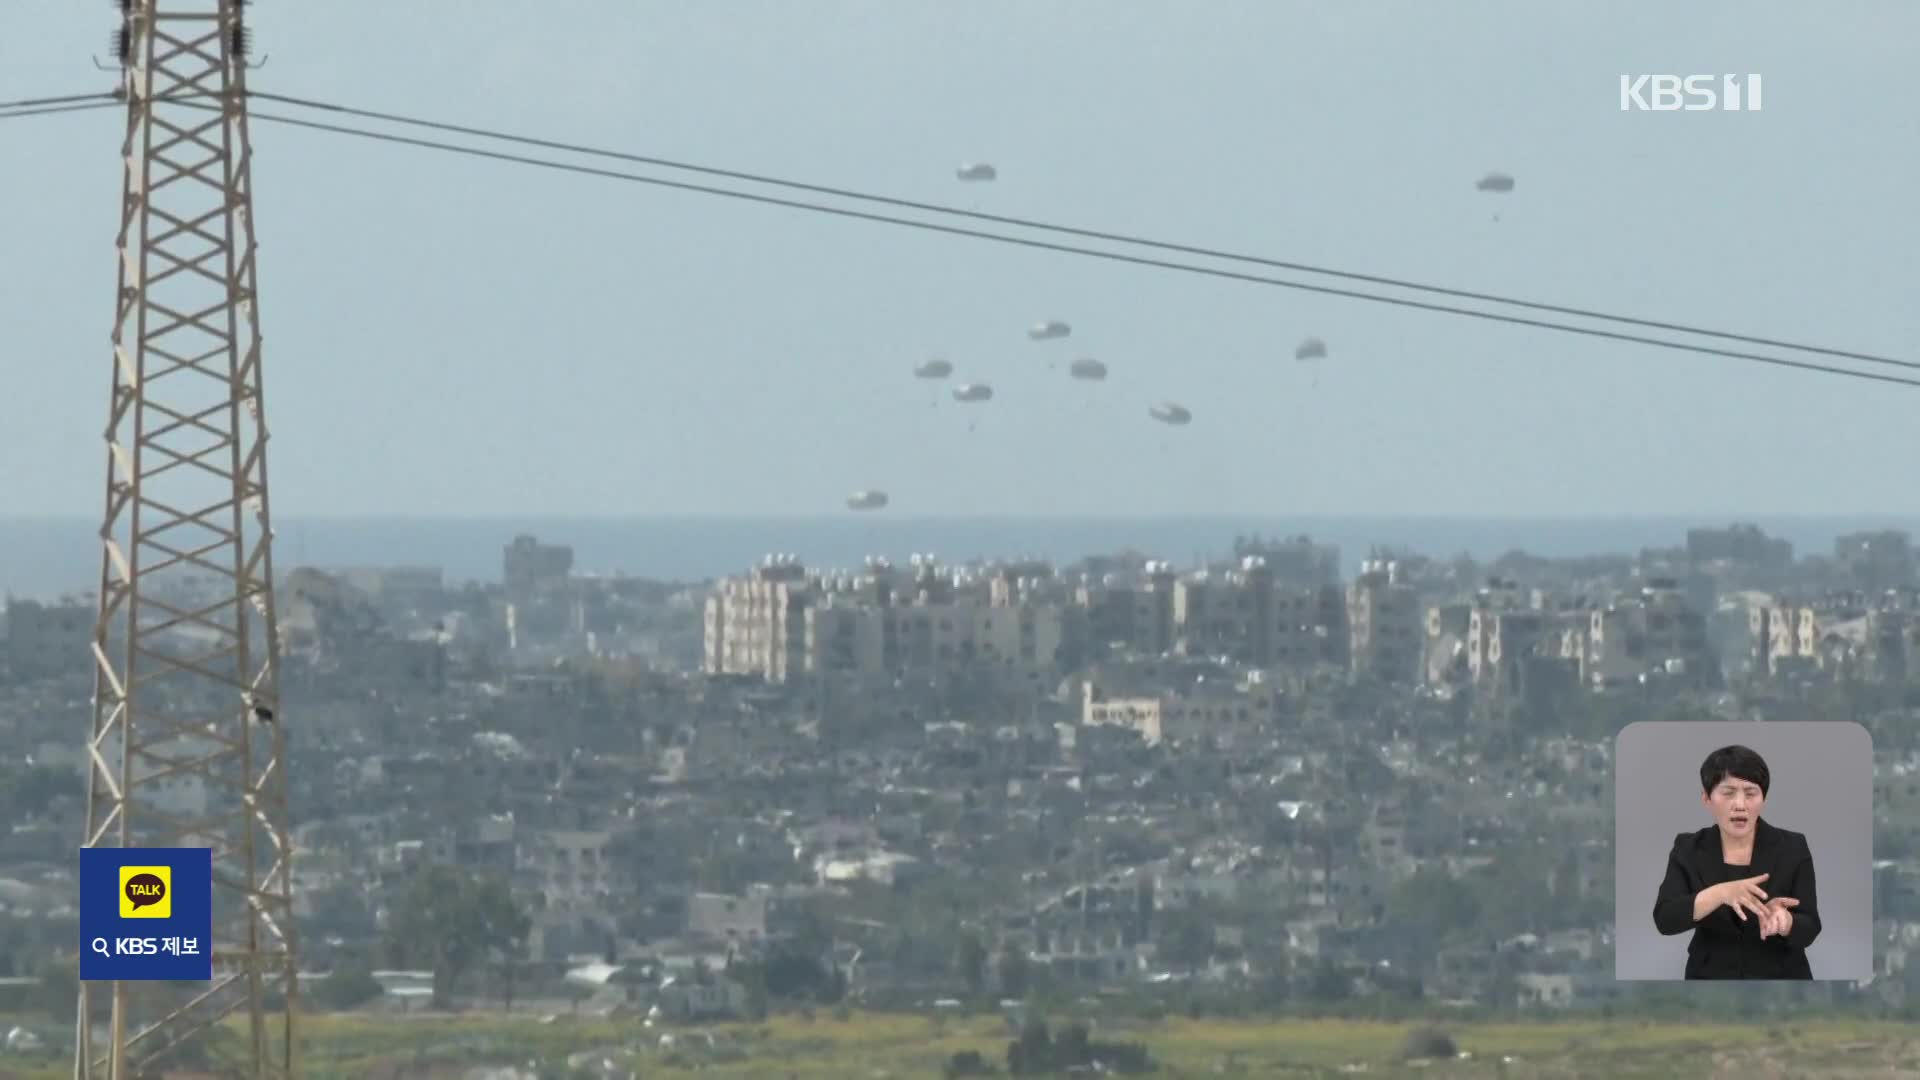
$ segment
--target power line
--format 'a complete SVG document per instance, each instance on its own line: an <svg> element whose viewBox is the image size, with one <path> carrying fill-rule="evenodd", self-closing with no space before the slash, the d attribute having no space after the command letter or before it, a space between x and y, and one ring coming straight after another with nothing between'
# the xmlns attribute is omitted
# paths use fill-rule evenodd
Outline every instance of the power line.
<svg viewBox="0 0 1920 1080"><path fill-rule="evenodd" d="M119 102L110 100L88 103L82 103L15 109L0 107L0 120L64 113L94 110L116 106Z"/></svg>
<svg viewBox="0 0 1920 1080"><path fill-rule="evenodd" d="M121 91L90 93L0 103L0 120L22 117L124 107L126 98ZM176 93L157 95L150 99L156 102L183 102L189 99L200 99L222 96L216 91L184 91Z"/></svg>
<svg viewBox="0 0 1920 1080"><path fill-rule="evenodd" d="M6 102L0 102L0 109L24 108L59 105L88 101L102 101L109 104L118 97L113 92L93 92L89 93L37 98Z"/></svg>
<svg viewBox="0 0 1920 1080"><path fill-rule="evenodd" d="M1406 299L1013 236L515 154L285 116L250 111L254 119L397 144L836 216L1124 263L1582 335L1821 373L1920 388L1920 380L1600 329ZM1283 268L1537 310L1918 370L1917 362L1514 299L1203 248L1003 216L626 153L545 140L268 93L250 92L249 96L346 114L740 179L866 201L1134 245ZM31 102L109 100L57 107L48 111L117 105L118 94L95 94ZM216 106L180 101L188 107L212 109Z"/></svg>
<svg viewBox="0 0 1920 1080"><path fill-rule="evenodd" d="M1920 379L1915 379L1620 332L1401 298L1095 249L813 203L571 163L562 162L284 116L250 111L251 119L469 156L774 206L1135 265L1386 304L1395 306L1739 360L1768 365L1919 388ZM1898 366L1920 367L1912 362L1875 358ZM184 102L190 108L215 108Z"/></svg>
<svg viewBox="0 0 1920 1080"><path fill-rule="evenodd" d="M533 137L261 91L250 91L251 97L359 117L731 179L859 201L1146 248L1312 274L1558 314L1662 330L1916 370L1920 370L1919 362L1671 323L1507 297L1210 248L924 202L657 157Z"/></svg>

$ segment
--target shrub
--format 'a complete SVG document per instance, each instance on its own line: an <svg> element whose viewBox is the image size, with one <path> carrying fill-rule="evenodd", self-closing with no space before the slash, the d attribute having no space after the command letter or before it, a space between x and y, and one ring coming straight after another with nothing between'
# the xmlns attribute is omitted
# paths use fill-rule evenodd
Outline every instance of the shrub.
<svg viewBox="0 0 1920 1080"><path fill-rule="evenodd" d="M1410 1031L1404 1042L1401 1055L1404 1059L1427 1058L1454 1058L1458 1052L1455 1042L1445 1033L1435 1028L1425 1027Z"/></svg>

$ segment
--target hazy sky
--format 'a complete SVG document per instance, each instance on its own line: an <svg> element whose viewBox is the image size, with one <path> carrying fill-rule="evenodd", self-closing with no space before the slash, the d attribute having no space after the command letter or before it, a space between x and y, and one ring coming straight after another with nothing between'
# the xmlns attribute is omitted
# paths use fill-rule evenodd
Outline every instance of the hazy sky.
<svg viewBox="0 0 1920 1080"><path fill-rule="evenodd" d="M1676 513L1920 511L1920 392L856 223L258 123L254 145L275 509L282 514L833 513L852 488L886 488L898 513ZM1920 84L1911 67L1920 6L1912 3L1176 2L766 2L262 0L252 10L265 90L1473 289L1920 359ZM0 123L0 513L98 513L103 472L120 121L111 110ZM110 4L7 0L0 4L0 101L111 88L92 65L115 25ZM1760 114L1619 112L1619 74L1760 72L1767 90ZM993 404L964 412L909 374L936 351L1000 392ZM1070 383L1064 367L1080 354L1112 366L1104 386ZM1163 397L1191 408L1193 425L1169 431L1145 415ZM1042 318L1072 322L1072 340L1036 345L1022 331ZM996 185L959 185L953 167L974 158L1000 167ZM1309 333L1331 345L1317 379L1291 352ZM1519 180L1505 199L1473 189L1493 169Z"/></svg>

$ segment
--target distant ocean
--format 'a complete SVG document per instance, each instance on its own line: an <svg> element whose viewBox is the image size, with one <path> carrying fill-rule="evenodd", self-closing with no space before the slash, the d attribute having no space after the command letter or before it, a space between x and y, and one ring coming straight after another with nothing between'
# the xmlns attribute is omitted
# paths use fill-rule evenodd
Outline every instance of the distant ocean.
<svg viewBox="0 0 1920 1080"><path fill-rule="evenodd" d="M1276 538L1301 534L1338 546L1348 575L1375 546L1390 546L1441 558L1464 552L1485 560L1515 549L1552 557L1636 552L1643 548L1683 545L1687 528L1748 520L1795 545L1796 554L1830 553L1835 536L1868 528L1901 528L1920 534L1920 518L1755 516L1724 519L1676 517L1566 518L1432 518L1376 517L906 518L879 515L793 518L714 517L610 519L568 518L291 518L277 522L276 568L335 568L402 564L440 566L449 581L499 581L503 546L522 532L575 548L577 570L692 582L739 572L770 552L792 553L813 567L852 568L870 554L886 554L898 564L915 552L933 552L945 560L1024 556L1066 562L1091 554L1131 549L1181 565L1230 552L1236 534ZM0 592L43 599L96 587L100 561L96 522L83 518L0 518Z"/></svg>

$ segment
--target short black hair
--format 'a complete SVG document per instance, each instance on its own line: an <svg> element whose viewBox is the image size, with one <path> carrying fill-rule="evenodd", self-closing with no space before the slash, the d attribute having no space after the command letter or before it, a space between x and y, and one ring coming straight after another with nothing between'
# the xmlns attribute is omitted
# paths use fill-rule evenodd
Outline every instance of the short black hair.
<svg viewBox="0 0 1920 1080"><path fill-rule="evenodd" d="M1764 798L1770 787L1770 771L1765 761L1756 751L1742 745L1732 745L1718 749L1707 756L1700 769L1700 776L1703 792L1709 792L1724 779L1731 778L1749 781L1758 785Z"/></svg>

